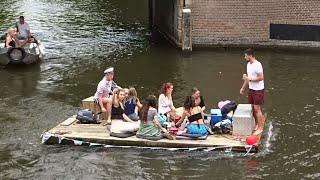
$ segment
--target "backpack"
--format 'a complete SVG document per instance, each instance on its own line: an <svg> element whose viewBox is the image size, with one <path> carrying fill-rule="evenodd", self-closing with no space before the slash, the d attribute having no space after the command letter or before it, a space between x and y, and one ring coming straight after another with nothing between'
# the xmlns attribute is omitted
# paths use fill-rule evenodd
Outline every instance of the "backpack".
<svg viewBox="0 0 320 180"><path fill-rule="evenodd" d="M78 120L82 123L85 124L96 124L97 122L97 115L89 109L86 109L78 111L76 118Z"/></svg>

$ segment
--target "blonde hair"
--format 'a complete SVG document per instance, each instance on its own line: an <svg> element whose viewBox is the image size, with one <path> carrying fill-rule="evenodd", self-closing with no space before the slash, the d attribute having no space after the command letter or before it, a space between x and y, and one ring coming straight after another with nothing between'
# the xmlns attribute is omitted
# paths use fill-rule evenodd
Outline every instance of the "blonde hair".
<svg viewBox="0 0 320 180"><path fill-rule="evenodd" d="M119 88L115 88L114 87L113 92L114 95L119 93L120 89Z"/></svg>
<svg viewBox="0 0 320 180"><path fill-rule="evenodd" d="M127 96L129 93L129 89L127 88L123 88Z"/></svg>
<svg viewBox="0 0 320 180"><path fill-rule="evenodd" d="M121 100L119 99L119 95L121 92L125 93L123 89L119 89L117 93L113 95L113 99L112 103L116 108L120 106L123 110L124 108L124 104L123 100Z"/></svg>
<svg viewBox="0 0 320 180"><path fill-rule="evenodd" d="M136 104L137 102L136 103L137 99L137 92L135 88L133 87L129 87L129 92L128 96L129 96L128 100L130 104L132 103Z"/></svg>
<svg viewBox="0 0 320 180"><path fill-rule="evenodd" d="M10 27L7 32L10 33L12 31L14 31L15 33L16 29L12 27Z"/></svg>

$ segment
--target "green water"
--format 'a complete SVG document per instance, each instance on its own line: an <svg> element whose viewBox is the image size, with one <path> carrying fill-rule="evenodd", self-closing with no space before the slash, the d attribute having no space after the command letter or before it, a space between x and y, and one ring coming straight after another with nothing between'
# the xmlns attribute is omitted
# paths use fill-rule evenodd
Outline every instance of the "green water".
<svg viewBox="0 0 320 180"><path fill-rule="evenodd" d="M174 85L173 99L176 106L181 105L185 96L189 94L192 86L197 86L206 100L207 110L218 105L218 101L228 99L241 103L246 103L246 96L238 94L242 83L241 78L246 66L243 56L243 49L218 49L195 51L190 56L182 54L167 43L151 43L148 29L148 1L110 0L55 1L49 0L0 1L0 31L4 32L22 14L30 25L32 33L44 42L47 54L42 63L26 68L12 68L0 69L0 179L185 179L320 179L319 163L320 153L318 146L320 140L319 126L320 104L319 81L320 53L303 50L292 51L278 50L257 50L257 59L261 61L264 67L266 90L266 101L262 111L269 113L259 153L243 157L243 153L209 152L179 152L121 149L62 146L46 146L41 144L40 133L53 127L66 118L76 113L80 105L81 100L94 94L97 84L103 76L103 70L108 66L115 66L115 81L121 86L135 86L138 92L138 96L142 99L150 94L158 95L161 84L170 80Z"/></svg>

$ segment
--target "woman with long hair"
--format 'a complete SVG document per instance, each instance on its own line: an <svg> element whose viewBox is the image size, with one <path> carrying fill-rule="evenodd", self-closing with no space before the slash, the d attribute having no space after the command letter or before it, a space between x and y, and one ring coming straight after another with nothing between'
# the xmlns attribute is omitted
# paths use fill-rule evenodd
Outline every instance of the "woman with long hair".
<svg viewBox="0 0 320 180"><path fill-rule="evenodd" d="M187 96L184 103L184 111L181 117L177 123L176 122L176 126L179 126L184 120L186 116L189 122L189 123L186 128L185 127L182 131L178 131L177 133L178 135L186 133L191 134L200 134L204 135L208 134L208 132L204 122L203 112L200 106L196 106L194 99L192 96Z"/></svg>
<svg viewBox="0 0 320 180"><path fill-rule="evenodd" d="M140 107L142 106L137 96L137 92L135 88L134 87L130 87L128 90L128 94L126 98L125 96L125 114L131 119L135 121L137 121L139 119L138 114L139 105L141 105Z"/></svg>
<svg viewBox="0 0 320 180"><path fill-rule="evenodd" d="M193 87L192 90L192 95L190 95L194 98L195 104L196 106L200 106L203 112L205 109L205 104L203 98L200 94L200 92L198 88L197 87Z"/></svg>
<svg viewBox="0 0 320 180"><path fill-rule="evenodd" d="M162 127L158 120L158 115L156 107L156 102L157 100L155 96L151 95L149 95L144 102L142 107L141 110L141 121L140 128L137 133L137 137L141 138L150 137L159 137L159 140L163 135L168 138L172 140L173 138L167 131L166 129Z"/></svg>
<svg viewBox="0 0 320 180"><path fill-rule="evenodd" d="M158 100L158 105L159 105L158 109L158 113L162 115L170 115L170 117L174 119L176 115L176 109L173 104L172 97L173 87L172 83L168 82L163 84L160 91L161 93Z"/></svg>
<svg viewBox="0 0 320 180"><path fill-rule="evenodd" d="M124 103L125 93L123 89L119 89L118 93L114 94L112 102L111 113L111 121L112 119L111 127L110 131L113 132L120 133L133 132L138 130L139 128L139 121L135 122L127 116L124 112Z"/></svg>

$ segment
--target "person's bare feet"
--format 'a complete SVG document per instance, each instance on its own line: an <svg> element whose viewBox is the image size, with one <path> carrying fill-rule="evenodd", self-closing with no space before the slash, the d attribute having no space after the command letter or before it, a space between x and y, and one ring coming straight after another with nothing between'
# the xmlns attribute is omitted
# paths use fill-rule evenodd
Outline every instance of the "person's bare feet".
<svg viewBox="0 0 320 180"><path fill-rule="evenodd" d="M254 129L254 131L257 131L259 129L257 125L256 125Z"/></svg>
<svg viewBox="0 0 320 180"><path fill-rule="evenodd" d="M174 140L174 138L170 133L166 132L162 134L166 137L166 138L170 140Z"/></svg>
<svg viewBox="0 0 320 180"><path fill-rule="evenodd" d="M254 135L258 135L262 133L262 130L258 128L253 134Z"/></svg>
<svg viewBox="0 0 320 180"><path fill-rule="evenodd" d="M106 124L109 125L111 125L111 119L108 119Z"/></svg>

